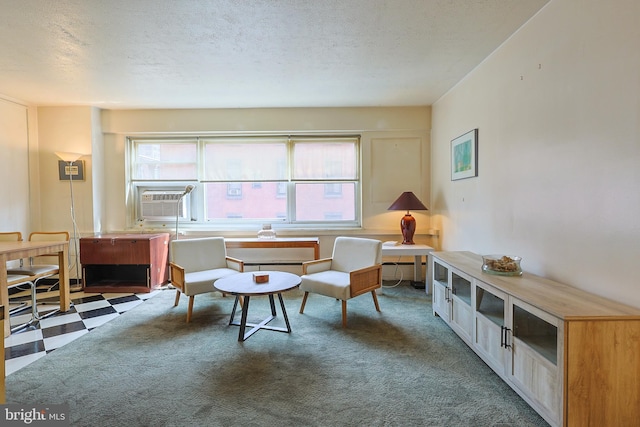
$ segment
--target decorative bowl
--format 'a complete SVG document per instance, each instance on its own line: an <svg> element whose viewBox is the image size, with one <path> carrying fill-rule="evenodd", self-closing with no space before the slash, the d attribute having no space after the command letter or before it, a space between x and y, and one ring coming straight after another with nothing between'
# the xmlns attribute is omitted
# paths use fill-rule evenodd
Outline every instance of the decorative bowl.
<svg viewBox="0 0 640 427"><path fill-rule="evenodd" d="M522 275L522 272L520 264L522 258L517 256L497 255L486 255L482 257L483 259L482 270L487 273L496 275L509 276L518 276Z"/></svg>

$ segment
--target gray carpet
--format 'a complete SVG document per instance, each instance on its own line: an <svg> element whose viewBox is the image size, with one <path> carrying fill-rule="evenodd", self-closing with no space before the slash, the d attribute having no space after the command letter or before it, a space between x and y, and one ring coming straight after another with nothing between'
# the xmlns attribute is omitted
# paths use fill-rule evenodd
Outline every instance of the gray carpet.
<svg viewBox="0 0 640 427"><path fill-rule="evenodd" d="M297 290L285 294L285 302L293 333L259 331L242 344L237 341L238 327L227 325L233 302L233 297L223 298L216 293L196 297L193 321L186 325L186 299L173 309L174 290L167 290L117 318L11 375L6 379L7 403L70 404L71 426L457 426L543 426L548 425L470 350L439 318L432 315L430 299L421 291L403 285L386 289L379 298L381 313L376 313L371 296L365 295L348 302L349 329L341 328L340 301L311 294L303 315L298 313L302 294ZM268 314L267 297L251 300L249 320L260 320ZM283 321L280 316L271 323L277 325Z"/></svg>

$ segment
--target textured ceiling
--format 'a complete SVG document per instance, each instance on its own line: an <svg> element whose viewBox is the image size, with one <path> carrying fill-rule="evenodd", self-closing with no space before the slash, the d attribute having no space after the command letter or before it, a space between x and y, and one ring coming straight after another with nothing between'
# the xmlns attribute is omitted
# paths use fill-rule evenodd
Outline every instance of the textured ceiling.
<svg viewBox="0 0 640 427"><path fill-rule="evenodd" d="M430 105L459 81L546 4L547 0L112 0L0 0L0 94L37 105L91 105L103 108L211 108L279 107L402 106Z"/></svg>

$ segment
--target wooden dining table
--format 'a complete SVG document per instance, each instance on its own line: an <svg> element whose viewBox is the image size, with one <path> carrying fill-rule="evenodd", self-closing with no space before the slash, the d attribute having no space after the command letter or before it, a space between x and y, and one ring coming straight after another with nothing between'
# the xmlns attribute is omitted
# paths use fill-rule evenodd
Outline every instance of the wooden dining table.
<svg viewBox="0 0 640 427"><path fill-rule="evenodd" d="M10 336L11 331L11 327L9 319L9 308L7 278L7 271L5 267L8 261L43 255L57 255L59 267L60 312L67 312L70 308L70 293L68 259L69 243L66 241L22 241L18 242L0 242L0 281L0 305L3 306L4 320L4 337Z"/></svg>

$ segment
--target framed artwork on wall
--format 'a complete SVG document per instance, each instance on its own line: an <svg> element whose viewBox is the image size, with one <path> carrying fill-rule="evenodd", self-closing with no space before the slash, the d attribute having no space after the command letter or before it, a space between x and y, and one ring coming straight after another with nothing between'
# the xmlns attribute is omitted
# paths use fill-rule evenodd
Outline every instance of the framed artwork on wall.
<svg viewBox="0 0 640 427"><path fill-rule="evenodd" d="M451 181L478 176L478 159L477 155L478 147L478 129L476 128L456 138L451 141Z"/></svg>

